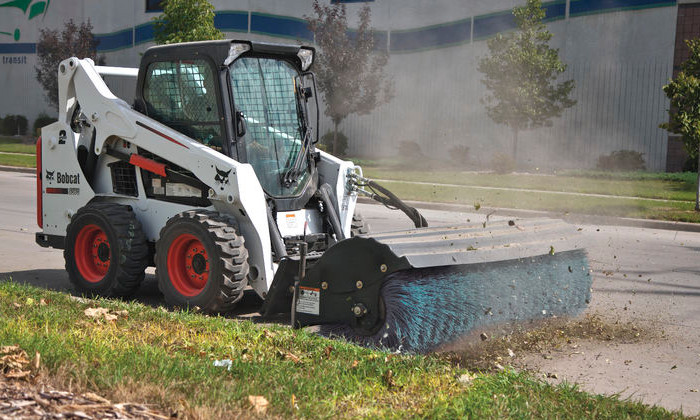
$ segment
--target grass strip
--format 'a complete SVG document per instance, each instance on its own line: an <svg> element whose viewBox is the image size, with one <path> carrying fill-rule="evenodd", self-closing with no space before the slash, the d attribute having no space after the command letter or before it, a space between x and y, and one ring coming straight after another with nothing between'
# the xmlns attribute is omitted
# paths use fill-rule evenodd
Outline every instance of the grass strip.
<svg viewBox="0 0 700 420"><path fill-rule="evenodd" d="M641 218L674 221L691 222L695 223L700 222L700 213L694 211L694 202L667 202L615 197L601 197L577 196L519 191L486 190L467 186L441 186L409 183L400 181L381 182L395 194L405 200L451 203L483 206L548 211L560 213L571 213L607 216Z"/></svg>
<svg viewBox="0 0 700 420"><path fill-rule="evenodd" d="M0 136L0 152L20 153L35 154L36 152L36 146L33 144L24 144L21 138L17 138L4 136Z"/></svg>
<svg viewBox="0 0 700 420"><path fill-rule="evenodd" d="M36 167L36 156L27 154L28 155L20 154L8 154L0 153L0 165L12 166L19 167L26 167L31 168Z"/></svg>
<svg viewBox="0 0 700 420"><path fill-rule="evenodd" d="M267 415L279 417L320 418L404 418L417 417L440 418L623 418L680 419L682 414L613 397L590 395L569 384L551 386L528 374L511 371L471 375L439 355L421 356L389 354L319 337L306 331L184 312L170 312L134 303L104 300L76 300L68 295L0 280L0 346L17 344L30 354L40 352L43 365L39 374L56 384L100 393L110 398L155 404L172 412L184 410L205 418L254 417L247 396L262 395L270 402ZM85 316L85 309L100 306L121 312L115 321ZM217 359L231 359L231 369L212 366Z"/></svg>
<svg viewBox="0 0 700 420"><path fill-rule="evenodd" d="M407 171L378 168L368 168L363 170L367 177L375 179L387 179L399 181L424 182L431 182L439 184L455 184L468 186L499 187L596 194L688 201L695 201L697 175L692 173L676 174L663 174L659 173L643 175L639 173L621 173L615 174L603 172L569 172L577 175L500 174L451 171ZM607 174L611 178L604 178Z"/></svg>

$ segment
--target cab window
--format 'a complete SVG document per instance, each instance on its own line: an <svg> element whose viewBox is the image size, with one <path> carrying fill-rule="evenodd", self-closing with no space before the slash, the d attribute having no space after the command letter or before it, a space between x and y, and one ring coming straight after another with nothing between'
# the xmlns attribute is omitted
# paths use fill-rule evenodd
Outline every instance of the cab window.
<svg viewBox="0 0 700 420"><path fill-rule="evenodd" d="M149 116L193 139L220 151L222 144L222 130L218 108L214 74L209 64L204 60L177 60L151 63L147 70L143 94Z"/></svg>

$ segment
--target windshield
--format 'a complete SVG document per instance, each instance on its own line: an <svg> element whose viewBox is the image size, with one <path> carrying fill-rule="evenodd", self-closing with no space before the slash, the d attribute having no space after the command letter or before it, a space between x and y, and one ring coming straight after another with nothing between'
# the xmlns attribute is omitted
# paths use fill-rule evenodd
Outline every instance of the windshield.
<svg viewBox="0 0 700 420"><path fill-rule="evenodd" d="M248 161L253 167L265 191L272 196L279 197L297 196L302 192L308 180L309 176L305 161L299 174L291 178L296 182L290 182L290 174L294 172L295 163L298 168L297 158L303 152L305 126L296 92L297 71L289 64L283 61L266 58L240 58L231 65L231 72L233 95L237 111L243 112L247 127L247 132L244 138Z"/></svg>

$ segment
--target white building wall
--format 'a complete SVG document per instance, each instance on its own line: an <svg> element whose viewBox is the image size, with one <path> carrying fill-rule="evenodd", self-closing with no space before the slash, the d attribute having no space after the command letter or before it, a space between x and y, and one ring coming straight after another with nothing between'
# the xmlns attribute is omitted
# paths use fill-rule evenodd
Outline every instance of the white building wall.
<svg viewBox="0 0 700 420"><path fill-rule="evenodd" d="M571 67L566 77L575 77L577 87L574 94L579 103L551 127L522 133L519 150L524 161L534 165L592 167L600 154L624 148L644 152L651 169L664 169L667 137L657 126L664 120L667 103L660 88L671 76L677 7L667 4L663 7L602 13L553 21L548 25L554 34L553 44L559 48L563 59ZM510 151L510 132L504 127L493 125L479 100L485 93L475 66L487 52L485 40L467 40L454 46L391 54L388 70L396 86L396 96L393 101L367 116L348 118L341 127L351 139L351 153L370 156L393 154L401 140L417 141L429 154L446 155L453 144L469 145L474 161L489 161L497 150ZM32 44L38 40L40 28L61 28L70 17L79 23L89 18L96 34L101 35L131 31L134 36L138 26L149 22L158 13L145 13L145 0L53 0L45 15L28 20L28 13L16 8L0 9L0 32L21 31L19 42L7 35L0 35L0 115L23 114L31 121L41 112L52 113L35 78L35 54L6 52L9 44ZM378 0L370 3L374 28L396 36L402 32L465 19L470 24L471 17L505 11L524 2L516 0ZM311 2L307 0L213 0L216 11L241 11L253 19L261 14L300 19L312 13ZM131 44L102 53L109 65L137 67L142 53L153 41L140 43L134 38ZM278 42L294 42L295 36L271 36L250 30L225 31L227 38L242 38ZM107 80L119 96L131 102L135 86L133 81ZM352 23L362 2L347 5Z"/></svg>

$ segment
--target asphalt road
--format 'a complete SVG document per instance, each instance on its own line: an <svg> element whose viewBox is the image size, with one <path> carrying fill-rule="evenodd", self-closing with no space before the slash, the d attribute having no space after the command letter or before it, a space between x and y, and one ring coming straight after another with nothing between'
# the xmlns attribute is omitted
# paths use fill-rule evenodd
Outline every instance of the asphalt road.
<svg viewBox="0 0 700 420"><path fill-rule="evenodd" d="M594 278L593 298L588 312L602 314L613 320L633 321L641 327L664 333L663 337L627 344L613 340L609 342L582 342L576 350L564 349L548 354L546 359L540 354L525 355L528 365L545 373L555 373L559 380L579 383L583 389L598 393L614 393L673 409L682 409L685 414L700 415L700 281L700 233L597 225L579 225L588 250ZM36 224L34 175L14 172L0 172L0 280L11 278L15 281L55 290L71 291L60 250L44 249L34 243L34 234L38 229ZM402 229L412 227L407 218L378 205L359 205L373 232ZM486 214L425 210L424 215L432 226L485 221ZM163 303L151 269L135 300L156 305ZM252 294L248 294L236 312L240 316L253 316L260 301Z"/></svg>

